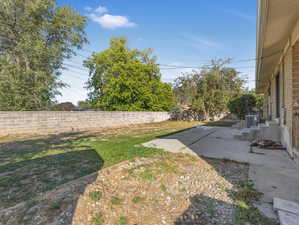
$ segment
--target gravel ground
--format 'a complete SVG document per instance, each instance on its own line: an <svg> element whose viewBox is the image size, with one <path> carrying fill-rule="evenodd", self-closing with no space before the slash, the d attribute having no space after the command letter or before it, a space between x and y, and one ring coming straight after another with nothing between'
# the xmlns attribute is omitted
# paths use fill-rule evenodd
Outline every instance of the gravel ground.
<svg viewBox="0 0 299 225"><path fill-rule="evenodd" d="M205 159L178 154L166 154L147 158L140 158L124 162L62 186L56 190L39 196L39 197L5 210L0 211L0 224L10 225L19 224L49 224L53 225L66 224L82 225L93 224L97 225L102 224L112 225L119 224L123 225L128 224L148 225L155 224L173 224L224 225L232 223L235 207L229 193L237 188L237 183L241 180L247 180L248 172L248 165L227 161Z"/></svg>

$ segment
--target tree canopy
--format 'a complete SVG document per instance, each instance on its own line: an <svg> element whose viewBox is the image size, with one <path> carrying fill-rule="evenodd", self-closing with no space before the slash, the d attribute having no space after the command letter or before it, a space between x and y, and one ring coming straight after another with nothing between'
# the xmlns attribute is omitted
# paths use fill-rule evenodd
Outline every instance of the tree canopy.
<svg viewBox="0 0 299 225"><path fill-rule="evenodd" d="M224 60L212 60L211 64L210 66L206 66L199 70L195 70L192 72L176 79L174 86L174 92L179 105L186 105L190 106L192 110L202 113L204 118L207 119L212 116L218 115L223 112L227 111L227 105L230 99L241 94L243 89L244 80L240 77L238 72L235 69L224 66L230 61Z"/></svg>
<svg viewBox="0 0 299 225"><path fill-rule="evenodd" d="M86 21L85 17L75 13L73 9L67 6L57 7L54 0L1 0L0 9L0 106L0 110L33 110L40 109L49 105L55 100L55 96L59 93L59 89L65 85L58 78L60 74L59 71L62 67L63 60L71 57L74 53L74 49L81 48L86 41L84 30Z"/></svg>
<svg viewBox="0 0 299 225"><path fill-rule="evenodd" d="M110 48L97 54L93 54L84 64L90 71L90 78L87 85L89 90L89 100L93 106L104 110L135 111L167 111L173 107L174 99L171 87L169 84L161 82L161 76L159 67L156 63L156 57L152 57L152 49L142 50L134 49L129 49L127 45L127 39L123 37L119 38L112 38L110 42Z"/></svg>
<svg viewBox="0 0 299 225"><path fill-rule="evenodd" d="M239 96L237 96L229 101L228 106L229 110L236 115L241 119L245 119L246 114L247 115L254 114L261 110L263 105L263 97L264 96L255 94L255 91L251 91L249 92Z"/></svg>

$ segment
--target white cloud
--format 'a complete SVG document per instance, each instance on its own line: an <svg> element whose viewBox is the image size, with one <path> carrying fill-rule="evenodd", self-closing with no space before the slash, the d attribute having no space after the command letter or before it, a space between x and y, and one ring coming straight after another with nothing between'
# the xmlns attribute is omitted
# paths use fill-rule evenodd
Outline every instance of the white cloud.
<svg viewBox="0 0 299 225"><path fill-rule="evenodd" d="M202 37L195 36L190 34L184 34L183 37L188 43L190 45L196 48L201 49L202 47L215 48L219 48L221 45L218 43L214 41L202 38Z"/></svg>
<svg viewBox="0 0 299 225"><path fill-rule="evenodd" d="M132 22L130 22L128 18L124 16L118 16L107 14L105 14L101 16L99 16L93 13L92 13L89 15L91 20L95 22L100 24L103 27L109 29L123 28L124 27L131 28L136 26L136 24Z"/></svg>
<svg viewBox="0 0 299 225"><path fill-rule="evenodd" d="M85 6L84 9L86 11L92 11L93 9L93 8L89 6Z"/></svg>
<svg viewBox="0 0 299 225"><path fill-rule="evenodd" d="M245 13L235 10L226 10L225 12L232 15L240 18L249 22L255 22L255 18L257 17L250 15L249 15Z"/></svg>
<svg viewBox="0 0 299 225"><path fill-rule="evenodd" d="M103 6L99 6L98 8L94 10L96 12L102 14L108 12L108 8L107 8Z"/></svg>

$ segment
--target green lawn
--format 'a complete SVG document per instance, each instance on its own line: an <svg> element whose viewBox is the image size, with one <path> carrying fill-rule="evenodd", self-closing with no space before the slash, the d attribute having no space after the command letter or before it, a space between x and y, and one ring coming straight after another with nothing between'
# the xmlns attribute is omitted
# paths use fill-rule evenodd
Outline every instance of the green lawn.
<svg viewBox="0 0 299 225"><path fill-rule="evenodd" d="M80 132L29 138L5 139L0 140L0 209L6 208L14 205L20 202L30 200L38 194L42 192L48 191L60 185L117 163L137 157L148 157L157 154L163 154L162 150L146 148L140 144L162 135L175 132L189 128L198 124L198 122L172 122L167 122L135 126L128 128L111 129L96 133L86 133Z"/></svg>

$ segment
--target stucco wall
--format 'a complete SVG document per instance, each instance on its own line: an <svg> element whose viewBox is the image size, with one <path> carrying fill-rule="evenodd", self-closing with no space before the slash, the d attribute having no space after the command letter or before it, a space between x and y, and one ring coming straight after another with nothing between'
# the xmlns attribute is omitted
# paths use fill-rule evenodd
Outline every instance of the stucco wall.
<svg viewBox="0 0 299 225"><path fill-rule="evenodd" d="M166 112L111 112L95 111L73 112L57 112L35 111L33 112L0 112L0 136L20 134L35 134L33 133L41 134L76 131L91 130L105 128L128 126L133 124L137 124L166 121L170 119L170 113Z"/></svg>

